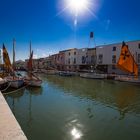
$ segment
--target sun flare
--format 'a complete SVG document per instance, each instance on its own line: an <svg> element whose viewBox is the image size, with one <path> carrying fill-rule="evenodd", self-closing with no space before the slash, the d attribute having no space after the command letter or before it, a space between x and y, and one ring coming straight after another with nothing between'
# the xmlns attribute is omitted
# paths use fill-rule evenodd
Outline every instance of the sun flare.
<svg viewBox="0 0 140 140"><path fill-rule="evenodd" d="M78 14L83 12L87 9L86 8L90 7L89 6L88 0L67 0L67 4L69 8L69 10L70 10L76 14Z"/></svg>
<svg viewBox="0 0 140 140"><path fill-rule="evenodd" d="M98 4L100 0L96 1L98 0L61 0L61 6L60 6L61 8L59 12L58 11L57 16L63 14L61 13L66 13L66 16L69 15L71 16L73 20L74 26L77 26L80 20L84 18L84 20L86 16L86 18L90 18L88 17L91 16L97 19L96 12Z"/></svg>

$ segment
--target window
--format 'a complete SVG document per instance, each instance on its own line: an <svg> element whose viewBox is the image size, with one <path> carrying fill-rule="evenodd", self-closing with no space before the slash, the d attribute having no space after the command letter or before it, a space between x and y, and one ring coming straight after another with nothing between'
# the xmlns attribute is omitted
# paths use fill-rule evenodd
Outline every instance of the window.
<svg viewBox="0 0 140 140"><path fill-rule="evenodd" d="M76 55L76 52L74 52L74 55Z"/></svg>
<svg viewBox="0 0 140 140"><path fill-rule="evenodd" d="M112 65L112 69L114 69L115 71L116 67L115 65L114 65Z"/></svg>
<svg viewBox="0 0 140 140"><path fill-rule="evenodd" d="M101 64L102 64L103 59L103 55L101 54L99 54L98 63Z"/></svg>
<svg viewBox="0 0 140 140"><path fill-rule="evenodd" d="M112 63L116 63L116 55L112 55Z"/></svg>
<svg viewBox="0 0 140 140"><path fill-rule="evenodd" d="M92 55L91 58L91 62L92 64L95 63L96 59L96 56Z"/></svg>
<svg viewBox="0 0 140 140"><path fill-rule="evenodd" d="M114 46L113 49L113 51L116 51L116 46Z"/></svg>
<svg viewBox="0 0 140 140"><path fill-rule="evenodd" d="M140 54L138 54L138 63L140 63Z"/></svg>
<svg viewBox="0 0 140 140"><path fill-rule="evenodd" d="M70 64L70 59L68 59L68 64Z"/></svg>
<svg viewBox="0 0 140 140"><path fill-rule="evenodd" d="M70 57L70 53L69 51L69 55Z"/></svg>
<svg viewBox="0 0 140 140"><path fill-rule="evenodd" d="M82 63L83 65L86 61L86 57L84 56L82 56Z"/></svg>
<svg viewBox="0 0 140 140"><path fill-rule="evenodd" d="M76 64L76 58L74 58L74 64Z"/></svg>
<svg viewBox="0 0 140 140"><path fill-rule="evenodd" d="M140 50L140 44L139 42L138 47Z"/></svg>

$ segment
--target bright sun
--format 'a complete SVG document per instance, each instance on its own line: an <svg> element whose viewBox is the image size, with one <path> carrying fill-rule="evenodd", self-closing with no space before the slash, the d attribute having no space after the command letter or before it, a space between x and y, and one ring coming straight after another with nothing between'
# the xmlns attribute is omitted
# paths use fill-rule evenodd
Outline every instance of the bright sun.
<svg viewBox="0 0 140 140"><path fill-rule="evenodd" d="M66 0L66 4L71 12L72 12L76 15L77 15L84 12L89 6L89 4L88 0Z"/></svg>
<svg viewBox="0 0 140 140"><path fill-rule="evenodd" d="M97 6L96 8L97 4L97 0L62 0L62 4L63 6L61 10L57 15L59 15L66 11L67 13L68 11L70 15L71 14L74 18L74 26L77 26L78 22L78 20L82 17L86 15L88 16L89 14L93 16L95 19L96 17L95 13Z"/></svg>

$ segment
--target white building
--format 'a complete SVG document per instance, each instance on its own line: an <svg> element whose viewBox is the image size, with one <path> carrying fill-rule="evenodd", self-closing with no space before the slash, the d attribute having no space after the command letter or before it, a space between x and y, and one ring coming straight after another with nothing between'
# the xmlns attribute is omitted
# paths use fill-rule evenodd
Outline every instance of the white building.
<svg viewBox="0 0 140 140"><path fill-rule="evenodd" d="M125 74L125 73L118 69L116 66L118 60L121 52L122 43L115 43L117 44L112 44L108 45L98 46L96 49L96 55L97 59L96 63L97 63L99 69L103 70L108 73L112 73ZM134 57L134 58L138 65L140 65L140 40L138 41L134 41L126 42L126 43L128 46L131 53Z"/></svg>
<svg viewBox="0 0 140 140"><path fill-rule="evenodd" d="M77 64L77 49L75 48L73 49L66 50L64 51L65 55L65 68L66 70L70 70L73 71L77 69L76 62Z"/></svg>
<svg viewBox="0 0 140 140"><path fill-rule="evenodd" d="M83 70L90 70L93 65L95 65L96 57L96 49L94 48L87 48L77 49L73 48L75 49L71 49L64 51L65 55L65 64L64 64L66 68L66 70L76 71Z"/></svg>
<svg viewBox="0 0 140 140"><path fill-rule="evenodd" d="M77 63L76 63L79 67L79 69L85 69L90 70L96 63L96 49L94 48L81 48L83 49L78 49L77 52Z"/></svg>

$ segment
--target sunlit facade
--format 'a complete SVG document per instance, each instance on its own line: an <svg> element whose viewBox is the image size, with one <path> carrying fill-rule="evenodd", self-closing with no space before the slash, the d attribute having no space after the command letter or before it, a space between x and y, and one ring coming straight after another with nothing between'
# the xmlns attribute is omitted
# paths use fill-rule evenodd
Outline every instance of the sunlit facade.
<svg viewBox="0 0 140 140"><path fill-rule="evenodd" d="M111 44L107 45L99 46L96 48L97 62L98 68L103 71L107 73L112 73L123 74L127 74L117 68L116 65L120 55L121 51L122 43L114 43L116 44ZM125 43L128 45L130 51L134 58L136 62L139 66L140 68L140 40L138 41L130 41Z"/></svg>

